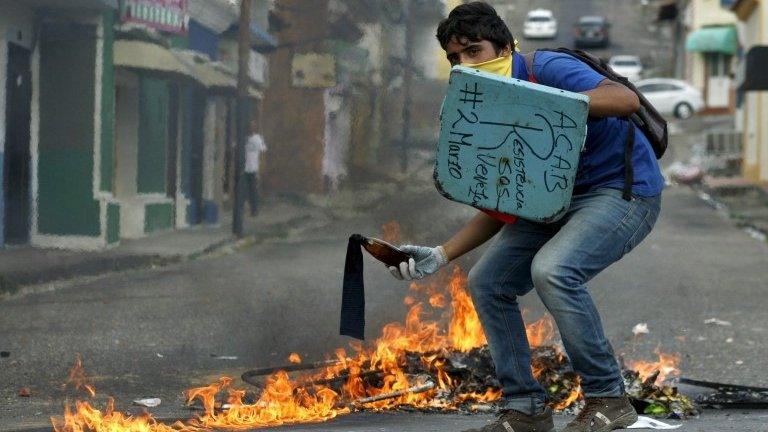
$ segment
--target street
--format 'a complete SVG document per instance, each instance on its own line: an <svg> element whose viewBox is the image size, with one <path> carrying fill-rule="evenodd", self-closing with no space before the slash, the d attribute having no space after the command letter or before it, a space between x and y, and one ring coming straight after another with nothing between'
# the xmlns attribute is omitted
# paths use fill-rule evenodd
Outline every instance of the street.
<svg viewBox="0 0 768 432"><path fill-rule="evenodd" d="M163 424L196 418L202 412L186 406L184 392L231 376L237 389L254 389L240 379L243 371L290 364L289 355L298 353L304 363L334 358L339 347L354 351L352 340L337 334L348 237L354 233L381 238L394 226L396 244L439 245L460 229L477 210L442 198L433 184L433 153L422 145L407 153L409 171L383 178L393 160L379 160L399 136L400 101L379 95L398 92L404 77L387 75L404 61L392 54L404 41L389 41L379 48L377 71L338 73L343 77L371 74L370 86L297 84L303 73L323 65L323 57L303 57L306 41L295 34L311 27L316 17L300 15L292 1L279 12L297 21L282 30L287 37L279 41L299 53L274 54L286 66L305 62L307 70L282 74L286 80L268 96L264 115L276 131L264 133L268 150L262 190L295 202L318 204L303 214L272 214L280 229L257 225L253 240L195 254L194 258L40 284L0 298L0 432L51 430L51 418L61 418L65 403L88 399L97 409L107 406L112 397L118 411L138 415L145 409L131 402L143 398L160 398L160 406L145 408ZM768 388L768 243L752 236L702 198L699 189L670 183L663 194L662 213L651 235L631 253L589 283L607 335L623 362L659 360L659 352L678 357L678 377ZM105 252L119 244L132 244L119 231L127 226L132 240L156 231L171 236L188 209L208 209L184 230L204 230L212 227L229 235L219 220L200 227L205 216L225 214L224 195L217 189L220 207L184 196L183 186L213 190L211 185L188 186L182 176L187 157L201 165L191 168L220 189L225 176L224 150L204 147L203 130L177 132L199 138L199 157L183 148L149 153L132 148L115 150L119 157L146 158L116 171L114 189L129 189L115 242L99 230ZM604 15L611 24L612 46L593 52L605 58L615 54L639 55L648 74L672 74L672 40L655 26L653 12L638 0L517 0L500 11L523 51L573 45L572 26L582 15ZM492 414L424 413L415 411L363 411L340 416L325 423L284 425L269 430L355 432L460 431L488 423ZM387 323L403 323L411 305L409 282L395 280L382 264L365 254L366 343L371 345ZM694 432L768 432L768 410L704 410L699 418L663 420L682 425L678 431ZM673 122L667 155L660 161L661 168L687 161L702 148L705 130L735 123L732 115ZM524 40L521 29L527 11L536 8L552 9L560 27L556 40ZM97 395L89 399L84 392L64 384L78 355ZM123 101L136 109L148 99L134 83L138 78L117 74ZM520 299L527 324L547 314L535 290ZM488 245L481 246L425 281L440 280L457 266L466 274ZM195 128L217 123L204 92L195 95L205 102L192 117ZM103 227L120 197L98 204L98 217L81 217L86 222ZM180 160L160 163L170 171L156 172L153 162L165 154L178 153ZM387 33L374 25L364 28L366 44ZM230 125L214 134L230 152ZM88 171L82 183L90 194L100 178ZM143 195L141 168L157 176ZM358 178L336 166L355 159ZM557 413L555 423L559 429L574 417ZM152 200L159 196L172 207L167 214ZM647 324L648 334L633 334L636 324ZM108 153L103 166L121 166ZM330 144L347 140L363 149ZM48 177L50 191L64 182ZM103 157L84 153L86 164ZM701 389L679 386L693 397ZM385 7L384 20L396 15ZM89 194L83 200L90 205L96 202ZM425 32L433 43L434 27ZM153 131L162 136L171 134L160 128Z"/></svg>
<svg viewBox="0 0 768 432"><path fill-rule="evenodd" d="M309 231L301 237L276 240L232 253L150 270L119 273L89 280L50 292L23 296L0 304L0 327L4 329L3 348L11 357L1 359L2 400L0 430L45 426L48 417L61 414L64 391L60 387L77 352L82 356L85 369L97 388L96 402L114 395L119 406L132 411L129 401L142 397L160 397L164 403L151 411L161 418L187 417L191 413L182 407L182 390L212 382L222 375L237 377L248 368L284 364L290 352L298 352L305 360L318 360L349 341L337 334L341 279L347 235L356 232L380 236L382 224L394 219L401 225L402 241L430 245L449 237L473 211L443 199L432 188L427 165L403 189L362 212L340 215L325 228ZM681 355L680 374L690 378L751 385L768 385L766 352L768 313L759 301L765 289L764 270L768 264L768 246L748 236L699 199L694 191L684 187L669 187L665 194L662 216L651 236L634 252L593 281L591 289L616 352L628 359L655 360L654 349ZM366 259L368 334L370 340L386 322L403 321L407 284L395 280L372 259ZM738 429L707 429L708 422L732 421L730 414L707 410L704 417L682 430L760 430L760 413L746 416ZM365 414L363 423L403 430L398 416ZM350 430L358 416L322 426L303 426L297 430ZM472 423L488 417L426 416L423 421ZM522 300L532 319L542 314L542 305L533 293ZM638 323L647 322L650 333L635 340L630 329ZM457 263L467 270L481 251L476 251ZM18 398L17 390L29 386L33 397ZM728 327L704 323L710 317L729 322ZM678 136L672 144L684 146L686 136Z"/></svg>

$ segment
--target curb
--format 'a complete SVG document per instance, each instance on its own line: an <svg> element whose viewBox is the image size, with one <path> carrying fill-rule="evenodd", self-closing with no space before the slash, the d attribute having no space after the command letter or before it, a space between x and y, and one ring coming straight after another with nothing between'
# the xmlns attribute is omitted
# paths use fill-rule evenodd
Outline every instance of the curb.
<svg viewBox="0 0 768 432"><path fill-rule="evenodd" d="M270 240L285 237L290 230L296 229L312 219L306 216L302 216L287 220L268 229L268 234L262 233L249 234L239 238L232 236L209 245L201 250L186 254L163 256L151 254L143 255L99 256L94 259L72 265L56 267L44 272L29 270L0 273L0 301L6 300L18 294L24 294L27 288L31 292L38 291L34 287L46 284L71 282L83 278L96 277L114 273L163 267L187 261L195 260L222 253L232 253Z"/></svg>

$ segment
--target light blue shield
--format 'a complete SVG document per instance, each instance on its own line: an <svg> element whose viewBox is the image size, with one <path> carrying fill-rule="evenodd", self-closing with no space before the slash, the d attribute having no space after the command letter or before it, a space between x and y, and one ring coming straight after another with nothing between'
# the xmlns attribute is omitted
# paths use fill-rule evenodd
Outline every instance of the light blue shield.
<svg viewBox="0 0 768 432"><path fill-rule="evenodd" d="M584 95L496 75L461 66L455 66L452 70L447 93L441 110L439 139L434 172L435 184L440 193L449 199L483 209L495 211L539 222L552 222L562 217L569 206L581 152L586 139L589 98Z"/></svg>

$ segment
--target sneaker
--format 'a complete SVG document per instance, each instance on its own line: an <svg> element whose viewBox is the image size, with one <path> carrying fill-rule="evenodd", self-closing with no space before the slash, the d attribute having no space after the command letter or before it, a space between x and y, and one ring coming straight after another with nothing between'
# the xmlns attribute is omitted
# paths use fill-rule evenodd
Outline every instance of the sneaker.
<svg viewBox="0 0 768 432"><path fill-rule="evenodd" d="M607 432L617 429L625 428L633 424L637 421L638 417L636 412L626 396L620 397L604 397L586 398L585 406L576 418L565 427L561 432Z"/></svg>
<svg viewBox="0 0 768 432"><path fill-rule="evenodd" d="M479 429L470 429L463 432L550 432L554 431L554 426L551 408L547 407L542 412L536 415L530 415L514 410L505 410L500 413L496 421Z"/></svg>

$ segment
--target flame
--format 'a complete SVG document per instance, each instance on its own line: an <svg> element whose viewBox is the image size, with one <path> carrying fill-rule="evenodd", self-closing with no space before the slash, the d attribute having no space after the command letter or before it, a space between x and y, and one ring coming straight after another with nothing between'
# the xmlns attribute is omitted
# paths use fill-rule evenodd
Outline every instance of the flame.
<svg viewBox="0 0 768 432"><path fill-rule="evenodd" d="M125 432L190 432L194 430L179 422L168 425L159 422L146 413L133 417L114 410L114 400L110 398L104 410L99 410L93 407L87 402L79 401L75 403L74 411L70 405L65 405L65 411L63 420L51 418L52 425L55 432L85 432L89 431L106 432L120 431Z"/></svg>
<svg viewBox="0 0 768 432"><path fill-rule="evenodd" d="M281 371L268 378L266 387L260 398L253 405L242 402L246 392L231 389L232 378L222 377L219 382L208 386L189 390L187 394L188 404L200 398L206 411L199 419L189 422L194 427L238 429L245 429L262 426L275 426L288 423L324 421L335 417L339 414L348 412L348 409L334 409L339 396L330 389L324 388L312 394L306 389L300 387L288 377L287 372ZM228 400L229 408L225 410L217 410L214 403L216 394L226 390L229 396Z"/></svg>
<svg viewBox="0 0 768 432"><path fill-rule="evenodd" d="M382 225L382 240L392 244L396 244L400 242L401 236L401 227L397 221L392 220Z"/></svg>
<svg viewBox="0 0 768 432"><path fill-rule="evenodd" d="M288 361L293 364L300 364L302 361L301 356L297 353L291 353L288 358Z"/></svg>
<svg viewBox="0 0 768 432"><path fill-rule="evenodd" d="M539 347L552 342L555 334L554 325L554 321L550 315L544 315L543 317L531 324L526 326L526 333L529 344L531 348Z"/></svg>
<svg viewBox="0 0 768 432"><path fill-rule="evenodd" d="M82 390L88 393L90 397L94 397L96 393L95 388L92 384L90 384L83 367L80 354L76 354L75 361L68 374L68 376L62 388L66 388L70 383L74 386L76 390Z"/></svg>
<svg viewBox="0 0 768 432"><path fill-rule="evenodd" d="M570 406L578 400L583 398L583 394L580 385L577 385L575 388L571 389L568 396L560 402L554 405L553 409L558 410L562 410Z"/></svg>
<svg viewBox="0 0 768 432"><path fill-rule="evenodd" d="M77 402L74 408L66 406L63 420L52 419L56 432L108 431L115 432L192 432L204 429L242 429L298 423L326 421L359 408L382 410L404 405L422 408L454 409L464 402L491 402L501 397L501 389L491 388L458 394L451 400L434 397L440 392L451 391L458 383L445 371L446 361L444 354L451 352L467 352L486 345L486 338L467 289L467 275L457 267L452 272L439 274L427 283L412 283L411 293L403 300L409 310L403 323L389 323L382 328L381 335L370 347L353 342L348 350L339 348L335 353L336 362L315 373L293 380L283 371L267 377L260 395L246 402L246 391L233 389L233 379L225 377L210 385L187 390L187 403L201 402L204 413L186 422L169 425L159 423L148 414L132 418L115 411L111 400L103 412L84 402ZM526 334L533 347L551 340L555 332L551 318L545 317L526 327ZM414 357L420 360L437 382L426 384L424 376L414 376L404 369ZM67 382L88 388L79 356ZM301 362L300 356L295 352L288 358L292 363ZM569 396L567 406L579 397L578 393ZM222 395L227 395L226 404L219 403ZM395 231L396 223L390 223L390 232ZM421 392L411 391L421 385Z"/></svg>
<svg viewBox="0 0 768 432"><path fill-rule="evenodd" d="M664 382L669 375L676 376L680 375L680 370L678 367L681 359L679 354L662 353L660 347L658 347L653 351L658 357L658 361L654 362L642 361L630 361L628 365L629 368L638 372L641 379L645 380L657 371L659 372L656 382Z"/></svg>

